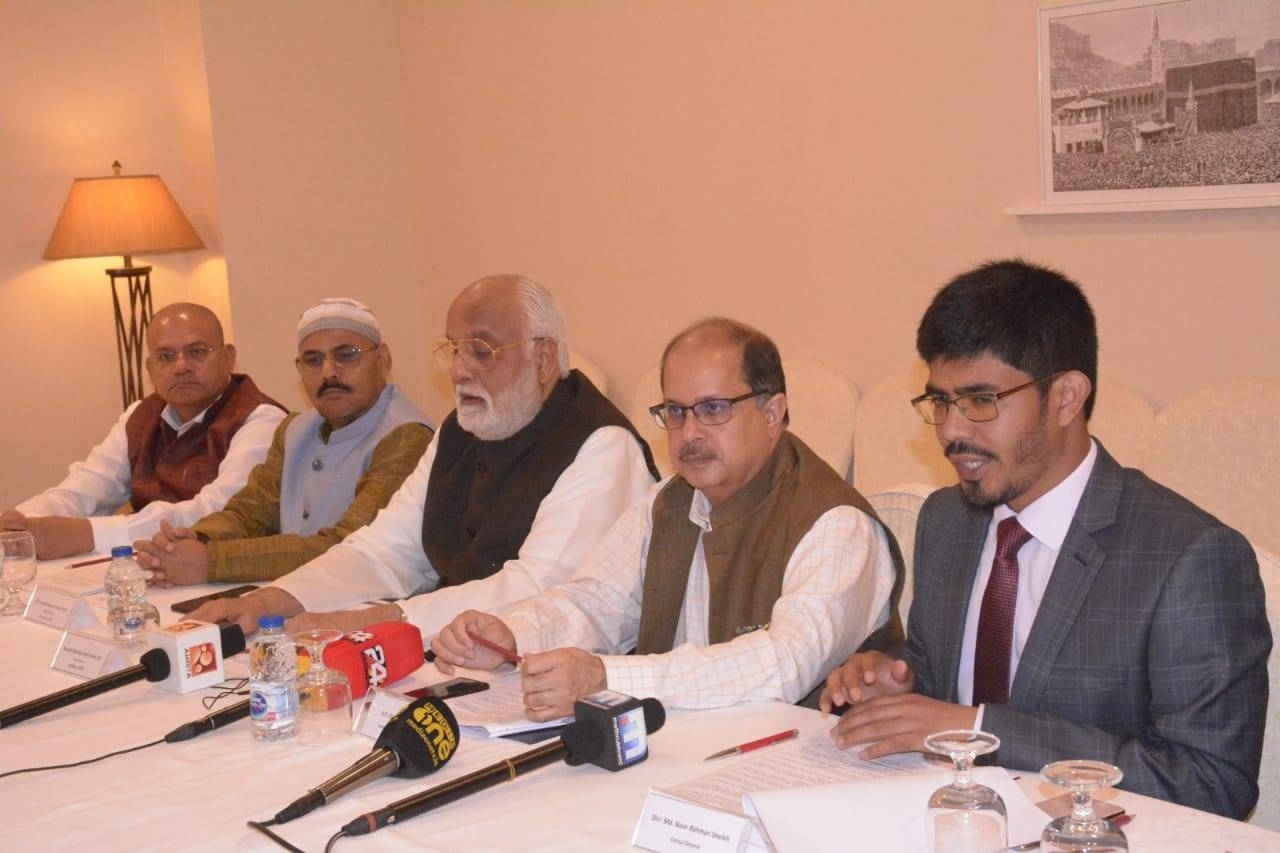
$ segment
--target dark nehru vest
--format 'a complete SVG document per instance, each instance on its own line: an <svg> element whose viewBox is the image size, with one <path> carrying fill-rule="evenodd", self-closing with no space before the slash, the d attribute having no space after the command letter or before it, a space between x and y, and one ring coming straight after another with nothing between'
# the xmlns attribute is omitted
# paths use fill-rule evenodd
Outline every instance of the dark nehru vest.
<svg viewBox="0 0 1280 853"><path fill-rule="evenodd" d="M903 561L895 539L863 497L791 432L784 433L763 469L735 494L711 512L711 530L702 537L709 578L709 643L725 643L742 634L768 626L774 604L780 595L786 566L796 547L820 516L836 506L853 506L870 516L885 532L896 573L888 622L872 634L863 648L883 648L901 641L902 631L897 606L904 577ZM658 493L652 508L652 532L646 561L637 655L671 651L686 592L692 560L702 529L689 519L694 489L677 475Z"/></svg>
<svg viewBox="0 0 1280 853"><path fill-rule="evenodd" d="M155 500L171 502L190 500L204 487L215 479L220 465L234 436L254 409L263 404L286 408L260 392L248 375L232 374L228 385L221 396L204 412L201 422L180 435L160 417L167 403L155 392L144 398L126 422L127 447L131 473L131 505L135 512Z"/></svg>
<svg viewBox="0 0 1280 853"><path fill-rule="evenodd" d="M575 370L558 382L533 420L513 435L500 441L484 441L460 428L456 411L450 413L438 432L436 454L429 477L423 517L422 547L444 586L490 576L518 554L541 503L566 468L574 461L583 443L596 430L610 425L628 429L639 444L652 477L659 478L648 446L625 417L581 372Z"/></svg>

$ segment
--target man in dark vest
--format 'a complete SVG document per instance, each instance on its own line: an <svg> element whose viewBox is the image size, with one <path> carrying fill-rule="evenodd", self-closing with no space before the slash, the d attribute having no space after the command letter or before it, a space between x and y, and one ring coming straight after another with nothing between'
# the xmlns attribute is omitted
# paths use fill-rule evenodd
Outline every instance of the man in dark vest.
<svg viewBox="0 0 1280 853"><path fill-rule="evenodd" d="M155 392L130 406L105 438L84 461L72 465L66 478L58 485L0 514L0 528L32 531L40 559L53 559L92 550L105 551L156 534L162 518L184 526L219 508L244 485L251 469L265 458L275 428L285 416L285 408L261 393L248 376L234 373L235 346L225 342L220 322L209 309L188 302L164 306L151 320L147 333L148 355L146 364ZM116 512L127 503L134 512L125 515Z"/></svg>
<svg viewBox="0 0 1280 853"><path fill-rule="evenodd" d="M532 278L499 274L472 283L453 301L446 318L446 338L435 350L452 381L456 403L413 472L374 521L322 555L265 588L234 602L211 602L192 615L209 621L234 620L247 630L256 630L257 617L269 612L286 615L288 631L327 626L348 630L396 618L408 618L430 636L462 609L503 607L563 582L627 507L640 500L656 478L648 448L626 419L579 371L569 369L564 317L548 291ZM408 599L339 612L324 612L385 598Z"/></svg>
<svg viewBox="0 0 1280 853"><path fill-rule="evenodd" d="M424 414L388 378L392 364L390 345L383 340L379 319L367 306L350 298L325 299L303 312L297 324L298 353L295 362L313 410L290 416L277 429L266 461L254 468L245 487L232 497L224 508L203 518L189 528L164 524L155 538L134 543L142 566L153 571L153 582L169 585L221 582L265 581L277 578L319 555L376 517L416 466L433 435Z"/></svg>
<svg viewBox="0 0 1280 853"><path fill-rule="evenodd" d="M522 655L526 713L536 721L572 714L574 700L606 688L637 696L654 696L673 707L704 708L752 700L799 701L833 666L880 628L889 634L898 628L893 598L903 573L896 545L862 497L788 429L784 374L777 347L764 334L733 320L714 317L677 334L664 352L661 367L663 401L650 410L658 424L671 432L670 453L676 473L624 516L568 583L494 615L469 610L455 618L432 643L439 667L493 668L502 660L470 639L470 630Z"/></svg>

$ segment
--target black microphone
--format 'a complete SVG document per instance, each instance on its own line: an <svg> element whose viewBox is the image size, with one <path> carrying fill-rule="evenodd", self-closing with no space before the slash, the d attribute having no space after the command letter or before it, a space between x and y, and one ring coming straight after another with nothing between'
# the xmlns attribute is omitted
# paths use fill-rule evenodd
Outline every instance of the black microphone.
<svg viewBox="0 0 1280 853"><path fill-rule="evenodd" d="M144 679L150 682L162 682L170 676L172 664L165 650L154 648L140 655L139 663L116 672L71 687L0 711L0 729L112 690ZM236 624L221 628L221 642L223 657L234 655L244 650L245 642L243 631Z"/></svg>
<svg viewBox="0 0 1280 853"><path fill-rule="evenodd" d="M590 762L614 771L647 758L646 735L657 731L665 724L665 709L659 700L653 698L637 699L606 690L575 702L575 722L566 727L560 739L394 802L381 809L360 815L342 827L339 834L349 836L364 835L456 801L478 791L515 779L519 775L563 759L572 765ZM637 739L643 754L635 752ZM624 747L625 741L634 745L629 748ZM614 755L625 757L615 761ZM595 713L603 708L604 714Z"/></svg>
<svg viewBox="0 0 1280 853"><path fill-rule="evenodd" d="M165 735L164 740L169 743L173 743L191 739L201 734L223 727L246 717L250 715L250 700L246 699L191 722L186 723Z"/></svg>
<svg viewBox="0 0 1280 853"><path fill-rule="evenodd" d="M355 788L388 775L403 778L418 778L436 770L451 758L458 744L459 734L456 718L446 704L432 697L425 697L406 706L387 722L370 753L277 813L273 820L278 825L302 816Z"/></svg>

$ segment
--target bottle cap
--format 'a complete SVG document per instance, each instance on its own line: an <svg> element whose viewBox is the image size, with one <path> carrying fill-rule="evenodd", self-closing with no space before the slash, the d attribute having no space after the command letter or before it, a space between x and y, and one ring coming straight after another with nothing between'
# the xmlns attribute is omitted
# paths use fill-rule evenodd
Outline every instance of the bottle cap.
<svg viewBox="0 0 1280 853"><path fill-rule="evenodd" d="M269 614L259 617L258 624L260 629L275 629L282 628L284 624L284 617L279 614Z"/></svg>
<svg viewBox="0 0 1280 853"><path fill-rule="evenodd" d="M113 547L111 550L111 557L113 558L129 557L133 556L134 552L133 548L127 545Z"/></svg>

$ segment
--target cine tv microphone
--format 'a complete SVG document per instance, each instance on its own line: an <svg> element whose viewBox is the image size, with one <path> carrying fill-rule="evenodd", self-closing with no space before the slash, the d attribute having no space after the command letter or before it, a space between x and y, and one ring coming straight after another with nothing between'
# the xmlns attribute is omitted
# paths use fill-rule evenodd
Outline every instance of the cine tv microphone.
<svg viewBox="0 0 1280 853"><path fill-rule="evenodd" d="M341 639L327 645L323 653L324 664L328 667L343 672L349 680L353 699L359 699L372 687L393 683L411 674L424 664L424 646L421 631L408 622L390 621L372 625L346 634Z"/></svg>
<svg viewBox="0 0 1280 853"><path fill-rule="evenodd" d="M0 711L0 729L144 679L152 683L168 682L177 670L168 652L163 648L152 648L141 655L139 663L116 672ZM232 625L220 629L220 653L224 657L236 654L245 649L244 633L238 626ZM187 661L178 661L179 666L187 665Z"/></svg>
<svg viewBox="0 0 1280 853"><path fill-rule="evenodd" d="M392 803L381 809L361 815L342 827L339 834L347 836L364 835L456 801L479 791L514 779L520 775L563 759L571 765L590 763L615 771L647 758L647 735L659 730L665 724L665 709L659 700L651 698L639 700L607 689L575 702L575 722L566 727L559 739Z"/></svg>
<svg viewBox="0 0 1280 853"><path fill-rule="evenodd" d="M432 697L426 697L407 705L387 722L370 753L277 813L273 820L278 825L302 816L355 788L388 775L401 778L418 778L435 771L451 758L458 744L459 732L455 716L445 703Z"/></svg>

